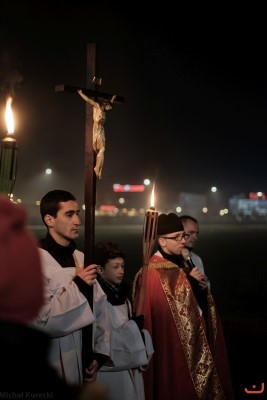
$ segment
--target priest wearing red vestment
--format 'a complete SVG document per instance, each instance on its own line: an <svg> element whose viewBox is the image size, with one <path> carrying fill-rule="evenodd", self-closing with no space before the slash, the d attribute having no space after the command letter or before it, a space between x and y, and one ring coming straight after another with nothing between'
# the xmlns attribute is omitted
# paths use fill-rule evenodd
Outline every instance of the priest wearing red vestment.
<svg viewBox="0 0 267 400"><path fill-rule="evenodd" d="M176 399L189 400L233 400L234 398L227 352L220 320L211 292L207 290L207 284L205 277L197 267L187 268L181 254L185 246L185 232L181 221L175 213L159 215L157 231L158 250L150 259L146 279L145 293L142 312L145 317L145 327L151 335L155 352L150 363L148 370L144 372L144 379L146 400L172 400ZM140 290L142 269L135 276L133 291L134 301L137 305Z"/></svg>

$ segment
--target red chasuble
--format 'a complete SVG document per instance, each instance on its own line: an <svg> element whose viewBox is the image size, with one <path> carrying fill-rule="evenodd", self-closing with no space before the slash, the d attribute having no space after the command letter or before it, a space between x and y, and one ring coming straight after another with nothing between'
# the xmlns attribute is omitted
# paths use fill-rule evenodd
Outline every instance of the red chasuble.
<svg viewBox="0 0 267 400"><path fill-rule="evenodd" d="M206 326L191 286L182 269L161 257L155 255L151 257L147 273L145 295L143 306L143 313L145 317L145 327L151 334L155 352L148 368L144 373L146 400L172 400L176 399L187 400L234 400L226 347L220 321L211 293L207 294L208 310L208 322ZM133 290L134 300L136 305L140 288L141 269L136 275Z"/></svg>

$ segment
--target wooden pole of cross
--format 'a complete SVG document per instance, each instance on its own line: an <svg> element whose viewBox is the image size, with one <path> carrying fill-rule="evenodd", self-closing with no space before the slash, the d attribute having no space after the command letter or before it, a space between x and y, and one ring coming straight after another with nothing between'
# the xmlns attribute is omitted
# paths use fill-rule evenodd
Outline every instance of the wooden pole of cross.
<svg viewBox="0 0 267 400"><path fill-rule="evenodd" d="M96 175L94 171L96 155L93 146L93 126L94 122L93 115L93 107L86 101L85 143L85 147L84 194L85 213L84 230L84 266L92 264L93 260L95 233L95 216L96 194ZM82 90L83 94L97 102L100 101L112 101L113 104L120 103L124 103L124 99L121 95L116 95L99 91L100 84L97 52L97 47L95 43L89 43L87 46L87 56L86 87L80 87L63 83L55 86L55 92L67 92L79 95L77 91ZM83 362L84 368L88 367L93 359L93 345L92 324L83 329ZM93 311L93 286L89 286L88 301Z"/></svg>

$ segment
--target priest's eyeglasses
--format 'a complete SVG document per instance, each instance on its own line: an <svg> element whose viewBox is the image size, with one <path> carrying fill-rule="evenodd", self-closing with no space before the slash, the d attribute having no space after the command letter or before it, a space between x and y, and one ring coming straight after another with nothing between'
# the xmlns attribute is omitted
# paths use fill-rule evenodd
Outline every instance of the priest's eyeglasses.
<svg viewBox="0 0 267 400"><path fill-rule="evenodd" d="M161 238L173 240L177 241L181 241L183 239L187 240L190 236L190 234L183 233L185 234L180 234L176 236L172 237L167 237L161 236Z"/></svg>

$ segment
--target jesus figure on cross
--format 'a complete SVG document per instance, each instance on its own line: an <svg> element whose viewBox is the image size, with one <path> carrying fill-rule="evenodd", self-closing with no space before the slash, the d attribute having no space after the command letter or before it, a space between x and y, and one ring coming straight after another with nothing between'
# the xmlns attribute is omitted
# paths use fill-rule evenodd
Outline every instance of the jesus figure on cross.
<svg viewBox="0 0 267 400"><path fill-rule="evenodd" d="M104 161L105 143L105 134L104 125L106 117L106 111L111 110L113 102L115 99L116 95L113 96L111 100L103 100L95 101L84 94L82 90L78 90L78 94L87 102L93 107L93 148L96 153L96 164L94 168L97 178L101 179L102 175L102 170Z"/></svg>

